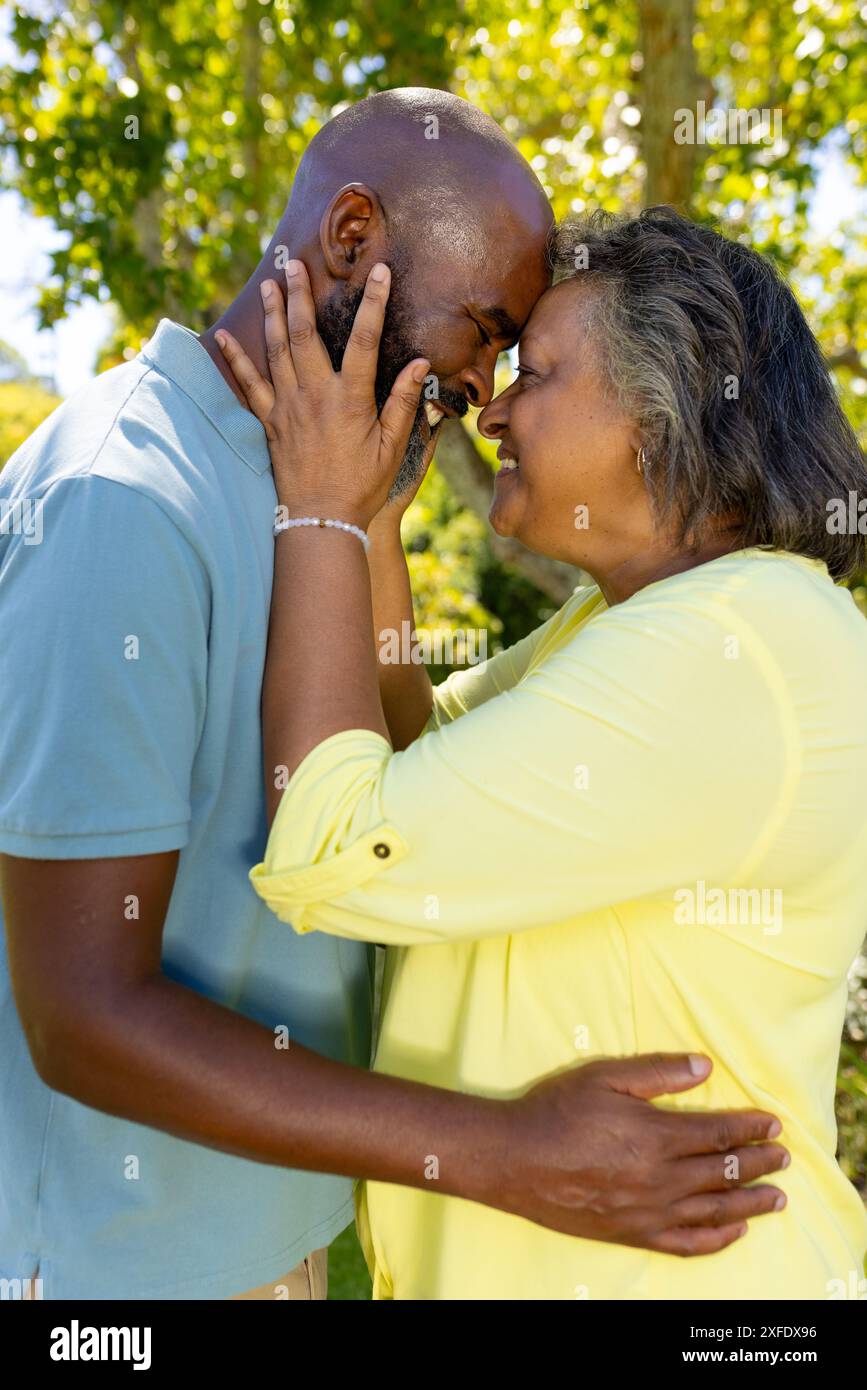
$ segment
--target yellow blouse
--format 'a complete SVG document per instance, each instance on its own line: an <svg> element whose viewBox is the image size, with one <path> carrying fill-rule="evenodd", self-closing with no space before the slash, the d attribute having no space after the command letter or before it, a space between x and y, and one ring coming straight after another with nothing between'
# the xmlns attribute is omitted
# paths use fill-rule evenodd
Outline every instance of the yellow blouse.
<svg viewBox="0 0 867 1390"><path fill-rule="evenodd" d="M579 589L554 617L516 646L440 685L424 735L401 753L372 731L341 731L312 750L289 781L253 884L275 913L301 933L316 930L388 945L376 1070L486 1096L514 1096L549 1072L602 1055L699 1050L714 1058L714 1071L702 1087L658 1103L689 1108L759 1107L779 1115L793 1164L772 1179L788 1193L787 1209L752 1221L748 1235L721 1253L688 1260L567 1237L468 1201L376 1182L360 1185L356 1214L377 1297L412 1299L748 1299L853 1297L863 1273L867 1220L861 1201L835 1161L834 1087L848 971L867 927L867 627L849 592L833 583L823 562L759 548L728 555L648 586L610 609L596 586Z"/></svg>

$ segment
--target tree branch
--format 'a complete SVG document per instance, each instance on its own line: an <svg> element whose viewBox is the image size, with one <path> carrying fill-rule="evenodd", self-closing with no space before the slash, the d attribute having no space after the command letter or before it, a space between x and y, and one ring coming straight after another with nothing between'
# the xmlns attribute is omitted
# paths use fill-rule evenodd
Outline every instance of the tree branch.
<svg viewBox="0 0 867 1390"><path fill-rule="evenodd" d="M832 369L842 367L847 369L860 378L867 379L867 365L863 362L859 353L853 344L849 344L845 348L826 359L828 367Z"/></svg>

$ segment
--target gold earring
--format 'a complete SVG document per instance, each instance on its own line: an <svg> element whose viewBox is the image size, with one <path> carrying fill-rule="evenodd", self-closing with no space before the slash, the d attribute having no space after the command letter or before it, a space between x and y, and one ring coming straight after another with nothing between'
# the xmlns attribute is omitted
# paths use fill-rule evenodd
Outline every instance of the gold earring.
<svg viewBox="0 0 867 1390"><path fill-rule="evenodd" d="M646 454L645 447L642 445L637 452L636 459L637 470L639 474L643 475L646 463Z"/></svg>

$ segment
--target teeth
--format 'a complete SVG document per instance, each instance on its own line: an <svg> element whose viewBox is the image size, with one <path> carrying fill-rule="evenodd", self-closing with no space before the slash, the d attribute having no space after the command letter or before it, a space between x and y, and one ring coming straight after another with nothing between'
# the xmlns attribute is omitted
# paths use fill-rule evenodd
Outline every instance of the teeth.
<svg viewBox="0 0 867 1390"><path fill-rule="evenodd" d="M512 471L518 469L518 461L511 458L505 458L500 461L500 466L501 470Z"/></svg>
<svg viewBox="0 0 867 1390"><path fill-rule="evenodd" d="M427 401L424 406L425 414L429 424L432 429L444 418L445 412L435 405L431 401Z"/></svg>

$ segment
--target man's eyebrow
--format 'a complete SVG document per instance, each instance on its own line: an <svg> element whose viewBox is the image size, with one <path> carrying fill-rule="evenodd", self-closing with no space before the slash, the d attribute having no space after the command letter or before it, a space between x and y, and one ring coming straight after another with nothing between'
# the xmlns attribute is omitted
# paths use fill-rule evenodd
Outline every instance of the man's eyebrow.
<svg viewBox="0 0 867 1390"><path fill-rule="evenodd" d="M506 310L498 306L493 307L481 308L477 311L498 328L497 336L511 340L517 340L520 336L520 327Z"/></svg>

